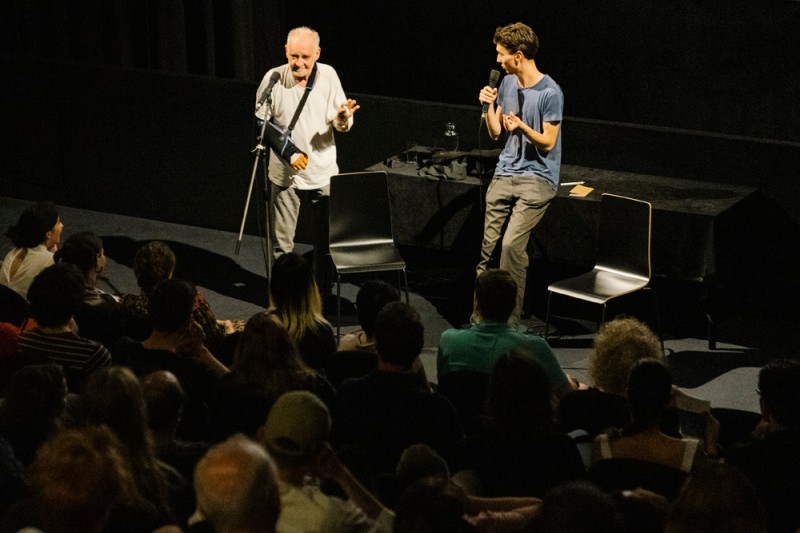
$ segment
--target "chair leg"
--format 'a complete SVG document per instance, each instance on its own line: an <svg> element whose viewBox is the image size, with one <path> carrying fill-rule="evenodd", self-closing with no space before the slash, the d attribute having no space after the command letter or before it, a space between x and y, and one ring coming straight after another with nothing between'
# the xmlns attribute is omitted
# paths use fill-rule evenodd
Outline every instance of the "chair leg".
<svg viewBox="0 0 800 533"><path fill-rule="evenodd" d="M548 294L548 298L547 305L545 325L544 334L544 339L547 340L549 333L549 325L550 319L551 301L553 293L550 291Z"/></svg>
<svg viewBox="0 0 800 533"><path fill-rule="evenodd" d="M646 287L646 290L651 293L654 311L655 327L656 325L657 332L661 346L662 355L666 355L664 344L663 336L660 317L660 308L658 300L657 293L652 287Z"/></svg>
<svg viewBox="0 0 800 533"><path fill-rule="evenodd" d="M406 270L402 268L402 277L403 285L405 292L406 300L406 304L410 303L409 293L409 289ZM400 280L400 273L398 273L398 283Z"/></svg>

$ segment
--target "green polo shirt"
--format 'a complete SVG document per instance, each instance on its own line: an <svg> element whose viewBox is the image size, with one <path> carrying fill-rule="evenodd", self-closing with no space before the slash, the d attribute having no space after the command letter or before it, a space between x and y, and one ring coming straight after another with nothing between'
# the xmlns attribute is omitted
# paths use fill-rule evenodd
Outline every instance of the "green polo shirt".
<svg viewBox="0 0 800 533"><path fill-rule="evenodd" d="M515 348L521 348L543 366L553 385L554 392L563 391L568 385L568 380L546 340L539 336L524 334L508 323L502 322L482 322L463 329L448 329L442 333L437 354L437 375L441 376L449 372L467 370L491 373L498 359Z"/></svg>

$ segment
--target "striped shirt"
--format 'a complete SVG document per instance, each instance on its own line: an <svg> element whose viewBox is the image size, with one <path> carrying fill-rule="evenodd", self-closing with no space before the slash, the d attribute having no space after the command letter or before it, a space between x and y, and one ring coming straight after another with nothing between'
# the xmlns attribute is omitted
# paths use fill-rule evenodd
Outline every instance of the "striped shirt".
<svg viewBox="0 0 800 533"><path fill-rule="evenodd" d="M69 390L76 393L86 376L98 369L112 364L110 352L100 343L81 337L74 333L46 334L37 329L20 333L18 342L19 358L19 364L33 364L54 363L61 366L66 377Z"/></svg>

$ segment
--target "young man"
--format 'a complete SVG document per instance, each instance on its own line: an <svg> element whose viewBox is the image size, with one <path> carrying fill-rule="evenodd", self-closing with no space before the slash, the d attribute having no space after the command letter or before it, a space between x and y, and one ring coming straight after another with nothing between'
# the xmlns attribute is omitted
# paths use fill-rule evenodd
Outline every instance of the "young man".
<svg viewBox="0 0 800 533"><path fill-rule="evenodd" d="M448 373L466 370L491 373L498 359L512 350L519 348L538 362L545 370L550 379L554 392L559 397L579 387L578 383L563 372L551 348L542 337L522 333L509 323L518 293L515 281L509 272L499 269L490 269L481 273L476 280L475 291L474 314L478 317L478 322L465 329L449 329L443 332L440 340L437 357L437 375L441 376Z"/></svg>
<svg viewBox="0 0 800 533"><path fill-rule="evenodd" d="M793 358L772 360L759 371L758 389L762 419L755 431L751 442L730 447L725 451L725 462L741 470L757 489L762 497L772 531L796 531L800 526L800 458L800 361Z"/></svg>
<svg viewBox="0 0 800 533"><path fill-rule="evenodd" d="M346 379L338 389L338 398L333 414L334 424L332 442L337 446L350 446L363 451L366 462L376 472L393 472L404 449L413 444L426 443L445 457L453 445L463 437L463 430L455 409L447 398L424 387L412 372L412 368L424 345L424 329L418 313L405 302L388 303L378 314L374 331L378 356L378 367L365 377Z"/></svg>
<svg viewBox="0 0 800 533"><path fill-rule="evenodd" d="M537 68L535 58L539 45L538 38L531 28L520 22L496 29L493 41L496 45L497 60L507 74L497 89L487 86L480 91L479 102L489 105L484 119L490 136L496 140L505 130L506 139L492 180L487 190L485 219L481 258L477 266L477 274L486 270L507 219L508 225L502 240L500 268L510 272L517 284L517 298L512 320L517 323L522 312L528 264L527 246L531 232L543 215L549 203L555 195L559 182L561 155L560 127L563 111L563 93L555 81Z"/></svg>
<svg viewBox="0 0 800 533"><path fill-rule="evenodd" d="M78 392L85 378L94 371L112 364L111 355L106 347L99 343L79 336L74 317L83 301L84 287L83 275L77 267L68 263L59 263L43 269L34 279L28 292L28 297L37 328L21 333L18 340L19 353L12 363L12 368L30 364L56 363L62 366L70 392Z"/></svg>
<svg viewBox="0 0 800 533"><path fill-rule="evenodd" d="M277 465L281 510L276 529L279 533L305 531L382 533L392 531L394 514L364 487L338 458L328 443L331 421L328 409L320 399L309 391L290 391L280 396L270 410L264 425L259 429L259 438ZM339 485L348 499L343 499L324 493L319 486L320 480L330 480Z"/></svg>
<svg viewBox="0 0 800 533"><path fill-rule="evenodd" d="M311 90L290 137L298 148L308 156L307 160L297 161L290 164L271 151L268 171L271 184L271 204L274 210L274 222L271 226L275 258L293 251L295 231L302 198L311 202L313 212L315 277L323 295L330 293L332 278L328 248L328 209L330 177L338 173L334 132L348 132L353 125L353 113L360 108L354 99L347 99L335 70L330 66L318 62L321 53L319 33L307 27L298 27L289 32L285 48L287 64L268 70L256 92L259 99L275 73L280 77L272 90L269 105L260 106L255 113L258 118L268 120L284 130L289 127L304 93Z"/></svg>

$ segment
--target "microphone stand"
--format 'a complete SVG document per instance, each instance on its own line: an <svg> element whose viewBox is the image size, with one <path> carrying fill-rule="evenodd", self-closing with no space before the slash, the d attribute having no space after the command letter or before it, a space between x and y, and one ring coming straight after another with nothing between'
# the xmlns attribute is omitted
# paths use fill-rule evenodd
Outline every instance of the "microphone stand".
<svg viewBox="0 0 800 533"><path fill-rule="evenodd" d="M268 120L264 120L262 124L260 134L257 140L257 144L253 151L256 155L254 161L251 178L245 203L238 238L235 249L235 254L239 255L240 248L252 193L257 173L259 161L265 159L265 153L269 150L264 144L265 133ZM265 160L263 170L264 168L265 186L268 206L266 218L267 264L267 280L271 283L271 276L274 251L272 244L271 232L272 218L272 202L271 185L268 174ZM264 105L271 105L271 94L269 94Z"/></svg>

